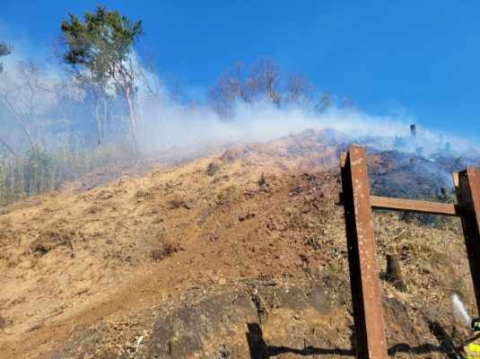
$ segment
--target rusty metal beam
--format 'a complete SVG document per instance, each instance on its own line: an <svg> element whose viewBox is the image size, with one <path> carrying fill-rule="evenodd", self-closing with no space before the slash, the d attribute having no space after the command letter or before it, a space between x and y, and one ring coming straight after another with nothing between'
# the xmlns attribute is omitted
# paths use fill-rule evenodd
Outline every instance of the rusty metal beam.
<svg viewBox="0 0 480 359"><path fill-rule="evenodd" d="M459 207L452 203L445 203L414 200L406 199L375 196L371 196L370 199L372 208L377 209L381 209L414 212L419 213L438 214L436 215L456 216L461 212Z"/></svg>
<svg viewBox="0 0 480 359"><path fill-rule="evenodd" d="M350 278L355 327L357 358L362 359L387 359L387 349L381 290L379 283L377 264L375 252L372 212L365 150L357 146L350 146L347 155L341 157L341 171L344 199L345 219L346 223Z"/></svg>
<svg viewBox="0 0 480 359"><path fill-rule="evenodd" d="M477 304L478 313L480 314L480 171L475 168L467 168L466 170L454 175L454 181L456 186L457 202L465 208L464 212L461 218L467 251Z"/></svg>
<svg viewBox="0 0 480 359"><path fill-rule="evenodd" d="M373 232L372 209L383 209L454 216L461 218L477 304L478 313L480 314L480 170L473 168L468 168L464 171L453 174L458 204L451 204L374 196L370 194L365 152L363 148L355 146L350 146L348 153L342 153L340 160L343 192L342 196L345 212L352 298L354 315L357 346L357 358L363 359L368 358L387 358L387 350L385 338L383 310L375 254Z"/></svg>

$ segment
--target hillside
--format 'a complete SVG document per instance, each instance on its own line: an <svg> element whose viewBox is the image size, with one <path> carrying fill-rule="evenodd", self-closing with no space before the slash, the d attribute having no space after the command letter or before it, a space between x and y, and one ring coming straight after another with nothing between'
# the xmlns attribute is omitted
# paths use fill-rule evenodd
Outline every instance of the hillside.
<svg viewBox="0 0 480 359"><path fill-rule="evenodd" d="M340 185L338 166L339 152L346 147L341 136L327 132L306 131L300 134L263 144L236 146L215 155L178 165L164 165L139 178L122 178L86 191L67 191L37 197L4 209L0 217L0 358L9 358L335 358L352 357L352 324L343 208L337 204ZM459 346L469 333L453 322L448 296L452 290L461 292L472 310L473 297L460 226L454 219L427 225L415 220L408 222L393 213L379 213L374 216L379 264L382 271L386 265L386 254L395 253L400 257L407 288L402 292L382 279L390 354L397 358L446 358L445 340L450 338ZM370 164L374 193L400 195L434 195L449 182L444 175L446 164L396 152L373 151Z"/></svg>

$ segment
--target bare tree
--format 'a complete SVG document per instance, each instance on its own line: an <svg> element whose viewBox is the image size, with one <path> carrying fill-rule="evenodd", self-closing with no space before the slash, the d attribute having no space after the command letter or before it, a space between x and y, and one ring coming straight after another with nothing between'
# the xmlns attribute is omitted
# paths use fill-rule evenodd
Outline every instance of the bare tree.
<svg viewBox="0 0 480 359"><path fill-rule="evenodd" d="M7 108L13 119L22 130L26 137L31 148L41 143L41 130L42 124L38 116L56 104L56 97L49 89L50 84L44 79L44 74L42 68L32 61L18 62L14 72L7 74L2 74L3 78L0 84L0 102Z"/></svg>
<svg viewBox="0 0 480 359"><path fill-rule="evenodd" d="M251 102L251 97L246 86L246 81L245 66L240 62L236 62L230 71L220 78L220 84L230 98L235 99L240 99L246 102Z"/></svg>
<svg viewBox="0 0 480 359"><path fill-rule="evenodd" d="M116 87L124 96L127 102L129 113L129 122L131 134L134 142L138 142L136 136L137 130L138 120L135 105L135 101L137 90L135 84L140 73L136 71L131 58L127 58L125 61L114 64L109 68L110 77L115 81Z"/></svg>
<svg viewBox="0 0 480 359"><path fill-rule="evenodd" d="M244 66L241 62L236 62L233 67L222 74L216 82L209 92L209 98L210 102L216 111L222 115L226 116L231 112L231 108L234 103L239 100L247 103L251 101L251 95L247 87L246 83L248 80L245 75Z"/></svg>
<svg viewBox="0 0 480 359"><path fill-rule="evenodd" d="M333 101L332 96L328 93L323 93L320 98L319 102L315 107L315 108L318 112L323 113L325 112L332 107L333 103Z"/></svg>
<svg viewBox="0 0 480 359"><path fill-rule="evenodd" d="M11 54L13 47L3 42L0 42L0 57L5 56ZM14 156L17 157L16 153L13 149L4 139L0 137L0 142L3 146L5 148ZM3 71L3 65L0 61L0 73L4 72Z"/></svg>
<svg viewBox="0 0 480 359"><path fill-rule="evenodd" d="M303 98L305 99L309 99L315 89L315 85L306 77L302 75L298 74L292 74L288 77L286 87L287 93L287 97L288 101L292 102L296 102Z"/></svg>
<svg viewBox="0 0 480 359"><path fill-rule="evenodd" d="M82 93L83 100L92 105L93 117L95 122L96 144L99 145L103 143L104 139L104 129L106 126L108 112L106 111L110 98L112 95L108 93L109 87L107 78L99 75L92 71L86 70L72 65L68 70L69 77L70 81L62 85L68 86L69 90L75 88Z"/></svg>
<svg viewBox="0 0 480 359"><path fill-rule="evenodd" d="M255 95L266 96L271 99L273 103L279 105L281 101L281 97L279 89L278 89L280 72L278 67L271 58L261 57L255 61L250 70L250 74L246 84L250 92Z"/></svg>
<svg viewBox="0 0 480 359"><path fill-rule="evenodd" d="M12 155L15 157L17 157L17 153L16 152L4 139L0 137L0 142L11 154Z"/></svg>
<svg viewBox="0 0 480 359"><path fill-rule="evenodd" d="M253 62L246 74L243 64L237 63L229 70L223 73L218 79L216 83L209 91L209 100L214 109L222 116L229 117L232 113L232 104L239 101L250 103L257 101L264 98L268 99L275 105L280 106L284 103L296 103L301 106L311 109L313 106L318 112L323 112L332 105L332 97L328 94L324 94L318 103L315 102L316 90L315 85L306 76L295 73L290 74L285 77L281 72L278 65L270 58L266 57L261 57Z"/></svg>

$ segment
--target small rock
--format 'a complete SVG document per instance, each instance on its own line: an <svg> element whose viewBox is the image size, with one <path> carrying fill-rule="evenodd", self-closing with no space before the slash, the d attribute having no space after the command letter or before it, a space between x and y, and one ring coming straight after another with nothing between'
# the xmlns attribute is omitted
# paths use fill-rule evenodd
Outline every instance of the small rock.
<svg viewBox="0 0 480 359"><path fill-rule="evenodd" d="M244 215L240 215L238 218L239 221L242 222L249 219L253 218L257 215L256 214L255 212L248 212L248 213Z"/></svg>
<svg viewBox="0 0 480 359"><path fill-rule="evenodd" d="M206 172L208 176L214 176L218 171L218 165L213 162L211 162L208 166Z"/></svg>

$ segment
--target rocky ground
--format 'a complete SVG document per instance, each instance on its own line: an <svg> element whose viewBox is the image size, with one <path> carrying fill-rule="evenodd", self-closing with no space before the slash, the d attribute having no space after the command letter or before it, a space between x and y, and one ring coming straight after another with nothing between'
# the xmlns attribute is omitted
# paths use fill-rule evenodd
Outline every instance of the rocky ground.
<svg viewBox="0 0 480 359"><path fill-rule="evenodd" d="M344 145L332 134L308 131L299 135L264 144L233 147L217 155L174 165L164 165L139 178L121 178L85 191L66 191L37 197L2 210L0 221L0 358L333 358L354 357L354 348L343 210L338 204L339 181L338 156ZM406 287L399 289L382 278L390 356L398 358L446 358L450 343L459 346L470 334L452 319L449 298L451 291L461 292L470 311L474 303L460 225L456 220L423 221L382 212L374 215L379 267L385 270L387 254L395 254L400 260ZM449 181L421 173L426 168L439 173L446 166L417 159L418 171L406 166L405 155L374 152L370 162L374 191L378 193L410 193L403 189L422 187L427 191ZM407 176L410 181L386 181Z"/></svg>

